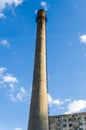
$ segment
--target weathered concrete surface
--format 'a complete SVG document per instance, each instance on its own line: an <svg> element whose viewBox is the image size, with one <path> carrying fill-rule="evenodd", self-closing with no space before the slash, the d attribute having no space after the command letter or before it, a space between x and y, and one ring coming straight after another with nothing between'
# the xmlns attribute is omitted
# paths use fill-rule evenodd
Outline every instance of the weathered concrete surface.
<svg viewBox="0 0 86 130"><path fill-rule="evenodd" d="M50 129L48 127L48 103L47 92L46 75L46 33L45 35L46 31L45 32L46 28L46 15L44 10L39 10L37 14L37 28L36 45L35 56L34 67L33 82L32 89L32 93L30 109L30 113L28 126L28 130L46 130Z"/></svg>

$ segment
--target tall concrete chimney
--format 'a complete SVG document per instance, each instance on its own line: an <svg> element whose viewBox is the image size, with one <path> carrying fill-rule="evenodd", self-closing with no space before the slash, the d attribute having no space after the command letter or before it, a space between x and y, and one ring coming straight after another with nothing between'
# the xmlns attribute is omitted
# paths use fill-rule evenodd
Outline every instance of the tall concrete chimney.
<svg viewBox="0 0 86 130"><path fill-rule="evenodd" d="M34 69L33 79L32 90L32 94L30 108L30 113L28 126L28 130L49 130L48 125L48 104L47 91L46 74L46 23L47 19L46 17L46 13L43 9L39 9L41 10L38 10L37 15L36 22L37 20L37 27L36 44L35 56Z"/></svg>

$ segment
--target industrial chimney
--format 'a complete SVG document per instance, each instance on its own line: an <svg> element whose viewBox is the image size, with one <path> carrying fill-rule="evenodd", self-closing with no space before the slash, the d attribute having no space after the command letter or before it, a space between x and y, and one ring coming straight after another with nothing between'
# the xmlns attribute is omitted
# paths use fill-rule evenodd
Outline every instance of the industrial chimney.
<svg viewBox="0 0 86 130"><path fill-rule="evenodd" d="M41 10L38 10L37 15L36 22L37 20L37 26L36 43L35 57L34 66L33 80L32 89L31 102L30 106L30 113L28 126L28 130L49 130L48 121L48 101L47 90L46 73L46 23L47 19L46 17L46 13L43 9L39 9Z"/></svg>

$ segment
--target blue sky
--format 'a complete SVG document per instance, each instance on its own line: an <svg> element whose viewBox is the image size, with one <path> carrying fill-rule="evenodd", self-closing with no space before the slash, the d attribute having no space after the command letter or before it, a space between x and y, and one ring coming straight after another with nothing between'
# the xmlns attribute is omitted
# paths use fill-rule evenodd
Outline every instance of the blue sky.
<svg viewBox="0 0 86 130"><path fill-rule="evenodd" d="M47 27L47 56L48 78L48 91L49 107L50 115L54 115L65 114L80 112L86 111L86 0L48 0L44 1L38 0L0 0L0 60L0 118L0 130L26 130L28 121L29 113L29 108L32 83L33 71L35 49L36 29L36 24L35 20L36 16L36 11L41 8L44 8L46 11L48 19L46 27Z"/></svg>

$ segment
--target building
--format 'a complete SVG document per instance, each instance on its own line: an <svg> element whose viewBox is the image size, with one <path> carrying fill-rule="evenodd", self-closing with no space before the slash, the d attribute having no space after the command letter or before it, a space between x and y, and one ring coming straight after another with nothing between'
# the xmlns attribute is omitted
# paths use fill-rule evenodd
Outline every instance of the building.
<svg viewBox="0 0 86 130"><path fill-rule="evenodd" d="M71 114L64 115L52 116L49 117L50 125L50 130L86 130L86 112L83 113Z"/></svg>

